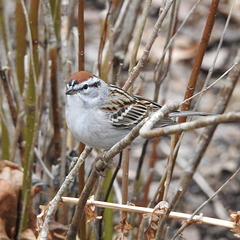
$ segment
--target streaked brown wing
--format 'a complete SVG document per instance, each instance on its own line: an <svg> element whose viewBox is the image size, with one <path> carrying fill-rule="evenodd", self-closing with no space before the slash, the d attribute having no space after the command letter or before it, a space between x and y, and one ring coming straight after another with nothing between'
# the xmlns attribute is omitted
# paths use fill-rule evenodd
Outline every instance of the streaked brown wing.
<svg viewBox="0 0 240 240"><path fill-rule="evenodd" d="M131 128L137 124L143 119L151 112L158 110L161 106L147 99L143 98L139 96L131 96L125 91L113 85L109 85L111 89L109 97L110 101L105 102L101 107L104 110L110 113L109 121L113 124L112 125L118 128ZM169 125L175 123L169 118L164 118L160 125Z"/></svg>
<svg viewBox="0 0 240 240"><path fill-rule="evenodd" d="M142 120L147 114L147 107L139 101L138 100L137 98L130 95L125 91L113 85L109 85L111 90L109 96L110 101L106 101L101 107L102 110L108 111L110 115L109 120L112 124L114 126L120 128L131 128Z"/></svg>

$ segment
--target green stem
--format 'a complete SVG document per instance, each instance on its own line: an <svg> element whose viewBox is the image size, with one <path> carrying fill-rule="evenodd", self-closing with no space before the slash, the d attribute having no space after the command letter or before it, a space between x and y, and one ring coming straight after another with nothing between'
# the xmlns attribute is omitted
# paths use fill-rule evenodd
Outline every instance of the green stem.
<svg viewBox="0 0 240 240"><path fill-rule="evenodd" d="M24 71L24 57L26 54L26 23L22 6L20 0L17 0L16 3L15 16L16 14L16 31L15 35L16 39L16 69L19 88L22 95L23 90L25 74Z"/></svg>
<svg viewBox="0 0 240 240"><path fill-rule="evenodd" d="M20 235L22 230L28 227L29 214L31 199L31 181L32 177L33 157L33 145L35 141L37 132L35 128L36 128L36 108L37 104L36 91L36 87L34 77L34 73L37 79L38 69L38 18L39 0L32 0L30 6L29 16L30 32L32 40L32 51L34 64L30 64L30 69L29 80L26 99L26 110L25 133L25 143L26 141L25 147L24 166L24 170L22 192L22 209L20 222L19 233ZM33 65L35 69L31 69Z"/></svg>

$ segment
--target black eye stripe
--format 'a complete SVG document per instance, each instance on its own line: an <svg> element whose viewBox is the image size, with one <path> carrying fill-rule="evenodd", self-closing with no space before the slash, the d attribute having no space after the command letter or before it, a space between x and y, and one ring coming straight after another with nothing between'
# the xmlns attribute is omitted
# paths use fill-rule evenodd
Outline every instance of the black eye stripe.
<svg viewBox="0 0 240 240"><path fill-rule="evenodd" d="M94 87L98 87L100 84L100 82L95 82L95 84L94 82L92 86Z"/></svg>
<svg viewBox="0 0 240 240"><path fill-rule="evenodd" d="M67 88L71 87L76 91L86 90L91 87L98 87L100 84L100 82L95 82L91 84L89 84L85 83L82 87L80 87L80 83L75 80L71 80L67 85Z"/></svg>
<svg viewBox="0 0 240 240"><path fill-rule="evenodd" d="M85 90L91 87L98 87L100 84L100 82L95 82L92 84L85 84L78 90L82 90L85 89Z"/></svg>

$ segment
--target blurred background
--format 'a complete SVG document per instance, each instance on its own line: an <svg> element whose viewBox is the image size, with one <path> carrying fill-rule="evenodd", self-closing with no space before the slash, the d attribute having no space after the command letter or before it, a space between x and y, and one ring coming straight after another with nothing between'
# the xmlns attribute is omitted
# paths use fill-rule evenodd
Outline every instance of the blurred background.
<svg viewBox="0 0 240 240"><path fill-rule="evenodd" d="M0 98L1 125L0 132L0 181L0 208L4 210L0 215L3 222L1 234L11 239L25 229L31 229L31 233L25 231L25 239L33 239L36 235L36 214L40 212L39 206L48 204L64 181L73 157L79 156L82 148L67 129L65 121L65 86L69 77L72 73L83 69L99 76L104 80L122 87L136 64L141 58L154 30L154 26L166 3L165 1L141 1L117 0L109 1L99 0L83 1L33 0L0 1L0 69L1 73ZM195 61L199 55L199 47L205 26L210 23L208 17L213 1L194 1L189 0L174 2L163 22L158 36L153 44L146 63L129 91L156 101L161 105L172 100L183 101ZM174 210L190 214L214 193L239 167L240 159L240 123L219 124L213 135L207 148L197 165L195 173L188 183L187 189ZM195 87L195 93L201 91L208 78L208 86L233 66L240 42L240 1L215 1L218 6L213 27ZM128 201L140 206L147 206L157 191L172 152L170 136L149 141L145 151L142 146L132 146L130 153ZM204 129L200 128L183 134L168 190L164 195L164 200L171 201L185 175L192 169L194 157ZM214 200L205 206L201 212L207 216L229 220L229 209L236 212L240 207L240 175L238 174ZM235 239L229 229L200 224L187 228L182 235L182 239ZM227 80L227 75L200 97L194 98L191 104L191 109L211 113L216 105ZM52 226L50 239L63 239L74 212L74 204L65 204L60 207ZM70 186L65 196L79 197L79 180L86 181L98 152L95 149L87 159L85 165L85 176L80 172ZM229 103L224 106L225 112L240 112L240 84L237 80L231 91ZM109 201L121 203L122 194L121 189L123 175L121 168L117 175ZM128 221L133 228L126 239L141 239L138 234L142 216L129 214ZM114 228L121 219L119 211L110 211L110 225L105 224L111 231L110 236L115 237L117 232ZM100 239L96 226L99 220L95 220L87 225L85 239ZM103 200L108 183L101 180L95 190L96 200ZM167 221L169 235L161 239L170 239L182 223L178 220ZM116 157L106 179L110 178L118 163L120 156ZM11 220L5 218L5 213L13 211ZM102 239L112 239L107 234L104 229ZM79 20L81 11L84 11L84 23ZM13 234L4 224L11 226ZM139 166L140 158L144 162ZM7 202L2 200L11 198Z"/></svg>

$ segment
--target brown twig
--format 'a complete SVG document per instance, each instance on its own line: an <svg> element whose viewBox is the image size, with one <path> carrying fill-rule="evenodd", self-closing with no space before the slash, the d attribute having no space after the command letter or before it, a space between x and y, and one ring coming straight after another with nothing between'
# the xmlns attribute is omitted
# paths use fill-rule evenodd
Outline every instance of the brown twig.
<svg viewBox="0 0 240 240"><path fill-rule="evenodd" d="M99 45L98 54L98 67L99 77L103 78L102 73L102 55L103 51L106 41L108 30L107 32L108 28L109 16L110 16L112 5L112 1L109 1L108 11L107 12L102 29L100 41Z"/></svg>
<svg viewBox="0 0 240 240"><path fill-rule="evenodd" d="M84 14L84 0L78 0L78 29L79 39L78 62L78 69L79 71L84 70L84 57L85 53L84 48Z"/></svg>
<svg viewBox="0 0 240 240"><path fill-rule="evenodd" d="M213 61L212 65L208 72L206 79L202 88L202 89L206 89L212 85L208 86L209 82L210 79L214 71L216 63L217 60L223 43L224 38L226 34L226 32L228 28L230 20L232 17L233 11L236 1L237 0L233 0L235 1L232 1L231 9L230 10L223 30L216 50L216 54ZM194 109L197 109L197 107L203 95L201 95L198 99L195 105L194 104Z"/></svg>
<svg viewBox="0 0 240 240"><path fill-rule="evenodd" d="M187 173L186 171L181 180L180 184L183 188L183 194L184 194L190 181L200 162L208 146L216 129L217 125L215 124L206 127L200 137L196 146L197 146L194 152L194 154L190 162L192 162L191 168ZM225 80L225 84L222 88L219 94L216 105L213 111L213 113L220 114L222 114L226 108L234 88L240 75L240 49L238 49L236 56L234 60L235 65L229 73L227 79ZM239 115L239 113L231 113L230 115L226 114L222 115L224 121L224 118L227 122L232 117L237 119ZM216 119L221 120L221 116L216 116Z"/></svg>
<svg viewBox="0 0 240 240"><path fill-rule="evenodd" d="M51 70L50 74L51 88L51 99L53 116L54 138L54 161L58 161L57 160L61 153L61 131L60 133L61 125L60 111L59 102L58 86L57 67L57 58L58 54L57 45L57 41L55 33L53 19L50 8L50 3L44 0L43 5L43 10L45 17L45 22L47 30L49 34L49 59L51 62Z"/></svg>
<svg viewBox="0 0 240 240"><path fill-rule="evenodd" d="M57 47L56 42L50 47L49 54L49 58L51 61L51 71L50 75L51 87L51 98L53 119L54 137L54 160L55 164L61 153L61 131L60 133L61 127L61 123L60 112L59 101L58 86L57 67Z"/></svg>
<svg viewBox="0 0 240 240"><path fill-rule="evenodd" d="M194 62L191 75L189 80L184 98L185 99L189 99L194 93L195 88L198 78L201 67L202 61L207 48L208 42L210 38L215 19L216 14L219 2L219 0L212 0L210 7L208 16L202 36L197 53L196 58ZM189 101L182 105L181 109L182 111L186 111L190 109L191 100L189 100ZM186 121L186 117L180 117L178 121L181 123Z"/></svg>
<svg viewBox="0 0 240 240"><path fill-rule="evenodd" d="M85 68L85 50L84 25L84 0L78 0L78 71L83 71ZM80 167L78 171L78 180L79 184L78 185L78 189L79 195L81 194L84 188L85 184L85 163L83 163ZM86 228L85 219L85 215L84 213L82 221L80 223L80 228L79 235L78 233L80 239L85 239L86 237ZM81 154L86 146L84 144L80 142L78 148L79 153Z"/></svg>

